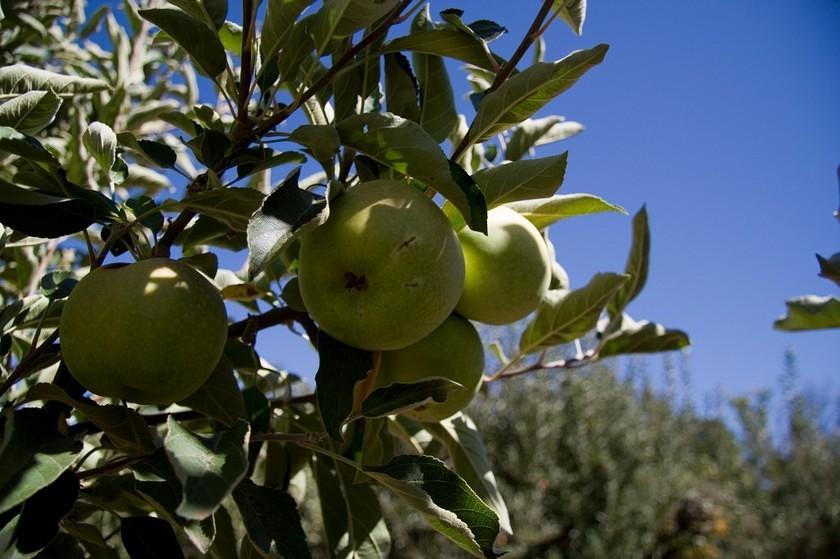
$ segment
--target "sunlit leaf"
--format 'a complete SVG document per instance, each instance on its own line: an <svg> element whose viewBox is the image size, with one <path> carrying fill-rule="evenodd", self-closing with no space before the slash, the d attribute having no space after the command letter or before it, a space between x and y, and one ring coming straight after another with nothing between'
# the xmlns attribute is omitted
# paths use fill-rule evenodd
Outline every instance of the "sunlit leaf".
<svg viewBox="0 0 840 559"><path fill-rule="evenodd" d="M27 134L35 134L50 124L53 120L61 105L61 99L51 91L30 91L12 99L0 105L0 126L8 126Z"/></svg>
<svg viewBox="0 0 840 559"><path fill-rule="evenodd" d="M788 331L834 328L840 327L840 299L833 296L821 296L809 295L786 300L787 315L778 319L774 323L774 328Z"/></svg>
<svg viewBox="0 0 840 559"><path fill-rule="evenodd" d="M556 195L546 198L517 201L506 204L506 206L521 214L539 229L546 227L560 220L575 216L606 212L613 212L626 213L624 208L606 201L599 197L589 194L570 194L566 195Z"/></svg>
<svg viewBox="0 0 840 559"><path fill-rule="evenodd" d="M65 94L88 93L106 90L111 87L103 80L65 75L29 66L20 63L0 68L0 94L22 94L37 90L42 91L51 91L55 94Z"/></svg>

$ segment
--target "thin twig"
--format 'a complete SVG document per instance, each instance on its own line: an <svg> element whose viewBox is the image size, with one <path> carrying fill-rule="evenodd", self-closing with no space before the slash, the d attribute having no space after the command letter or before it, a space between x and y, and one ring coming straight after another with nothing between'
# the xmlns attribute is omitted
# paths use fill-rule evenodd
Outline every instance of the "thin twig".
<svg viewBox="0 0 840 559"><path fill-rule="evenodd" d="M237 120L246 123L249 121L248 109L248 104L251 87L253 56L252 50L254 26L256 16L256 12L253 0L243 0L242 5L244 29L243 30L240 63L240 70L239 93L237 107Z"/></svg>
<svg viewBox="0 0 840 559"><path fill-rule="evenodd" d="M143 454L145 455L127 456L122 457L114 460L101 466L85 470L77 473L76 476L79 480L83 480L100 475L120 471L125 467L151 456L150 454Z"/></svg>
<svg viewBox="0 0 840 559"><path fill-rule="evenodd" d="M259 315L254 315L235 323L231 324L228 328L228 337L233 338L241 337L280 324L287 324L291 322L296 322L302 326L306 332L312 344L317 346L318 328L307 313L295 310L289 307L277 307Z"/></svg>
<svg viewBox="0 0 840 559"><path fill-rule="evenodd" d="M539 360L538 361L518 368L502 369L499 373L485 377L483 382L488 383L503 379L508 379L532 372L542 370L556 370L561 369L566 370L579 368L591 364L599 359L598 354L592 353L579 358L576 357L546 362Z"/></svg>

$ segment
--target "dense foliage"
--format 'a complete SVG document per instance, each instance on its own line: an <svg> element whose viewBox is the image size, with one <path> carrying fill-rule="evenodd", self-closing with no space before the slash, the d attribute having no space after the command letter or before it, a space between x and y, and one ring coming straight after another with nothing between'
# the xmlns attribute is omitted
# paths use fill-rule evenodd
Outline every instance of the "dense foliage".
<svg viewBox="0 0 840 559"><path fill-rule="evenodd" d="M480 385L501 404L517 395L495 387L503 381L541 369L575 369L614 355L675 350L690 343L686 333L632 318L625 311L646 284L650 244L647 212L636 212L625 270L571 284L549 241L548 228L559 220L599 212L627 212L592 194L556 194L564 179L568 155L536 152L581 131L581 125L540 111L604 60L608 45L589 46L548 62L544 36L554 22L563 22L580 35L587 5L583 0L544 0L509 60L491 50L505 26L452 8L437 14L422 0L242 0L241 21L231 21L228 0L124 0L89 9L84 0L0 0L0 322L2 433L0 448L0 552L5 556L177 557L182 556L307 558L318 548L331 557L388 557L392 542L379 500L385 493L403 502L449 540L447 555L459 547L474 556L495 557L514 528L504 499L521 497L500 490L479 430L488 419L422 414L463 389L463 406ZM474 325L462 317L450 321L499 363L481 374L482 350L466 357L466 375L449 338L434 344L427 371L393 372L399 381L377 386L379 369L402 365L382 352L415 349L447 323L468 282L495 312L517 300L515 312L479 316L481 300L457 308L465 318L512 324L517 343L503 349L491 336L475 342ZM271 327L287 327L319 351L314 393L294 371L283 371L259 356ZM351 255L398 284L362 313L360 302L373 300L375 276L341 268L320 285L317 274ZM494 239L493 214L515 224L534 257ZM471 104L461 115L445 58L463 64ZM198 362L176 367L190 382L177 387L170 367L191 350L221 357L213 368ZM569 478L569 503L605 500ZM516 445L532 445L533 430L517 431ZM539 280L519 294L521 271ZM485 289L500 269L509 280ZM408 340L400 336L422 321L429 321ZM510 462L519 472L527 480L529 465ZM626 521L640 523L654 514L638 513ZM582 394L578 413L592 413ZM409 303L406 294L432 290ZM231 318L221 317L220 295ZM350 247L337 243L359 233Z"/></svg>

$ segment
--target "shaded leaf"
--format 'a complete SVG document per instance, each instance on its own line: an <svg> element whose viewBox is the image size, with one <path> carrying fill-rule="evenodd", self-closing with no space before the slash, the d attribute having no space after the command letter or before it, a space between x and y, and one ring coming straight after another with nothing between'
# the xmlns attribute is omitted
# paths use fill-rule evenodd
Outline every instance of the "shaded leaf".
<svg viewBox="0 0 840 559"><path fill-rule="evenodd" d="M272 553L286 559L308 559L310 555L296 502L287 492L257 485L247 478L235 488L233 496L241 515L250 540L261 552L267 554Z"/></svg>
<svg viewBox="0 0 840 559"><path fill-rule="evenodd" d="M15 531L16 545L18 551L24 553L31 553L46 547L55 538L59 531L59 521L71 511L78 497L80 488L78 479L74 474L65 470L56 480L42 488L24 503Z"/></svg>
<svg viewBox="0 0 840 559"><path fill-rule="evenodd" d="M431 456L404 455L396 457L386 465L366 468L368 474L393 491L407 504L420 512L435 529L475 557L495 557L493 543L499 531L499 522L496 513L482 501L464 480L446 467L444 463Z"/></svg>
<svg viewBox="0 0 840 559"><path fill-rule="evenodd" d="M121 146L129 149L144 160L160 167L169 168L174 167L177 159L177 155L173 149L163 142L148 140L137 140L132 133L124 132L116 135Z"/></svg>
<svg viewBox="0 0 840 559"><path fill-rule="evenodd" d="M353 410L356 385L365 379L373 367L373 357L371 352L348 346L321 331L318 336L319 366L315 379L317 399L321 416L326 431L334 440L342 441L341 427Z"/></svg>
<svg viewBox="0 0 840 559"><path fill-rule="evenodd" d="M20 63L0 68L0 94L22 94L37 90L44 91L51 91L55 94L89 93L106 90L111 87L103 80L65 75L25 65Z"/></svg>
<svg viewBox="0 0 840 559"><path fill-rule="evenodd" d="M183 559L184 556L173 529L169 523L162 519L149 516L134 516L121 518L120 531L122 541L131 559L159 559L165 557L169 559Z"/></svg>
<svg viewBox="0 0 840 559"><path fill-rule="evenodd" d="M591 49L575 51L566 57L553 63L538 63L509 78L498 88L485 96L481 102L468 134L471 143L479 142L522 122L569 88L590 69L599 64L603 59L608 49L608 45L602 44Z"/></svg>
<svg viewBox="0 0 840 559"><path fill-rule="evenodd" d="M35 134L50 124L53 120L61 105L61 99L51 91L29 91L0 105L0 126L8 126L27 134Z"/></svg>
<svg viewBox="0 0 840 559"><path fill-rule="evenodd" d="M621 328L610 334L604 340L599 353L600 357L605 357L622 354L649 353L678 350L691 344L687 334L681 330L671 329L666 329L663 325L646 321L636 322L625 315Z"/></svg>
<svg viewBox="0 0 840 559"><path fill-rule="evenodd" d="M370 418L382 417L393 414L425 404L434 402L441 403L445 402L451 392L463 389L463 385L446 378L432 378L415 383L409 384L396 383L375 390L366 397L362 404L361 415ZM435 372L430 372L431 376Z"/></svg>
<svg viewBox="0 0 840 559"><path fill-rule="evenodd" d="M332 461L320 455L315 458L313 473L318 489L326 540L331 557L362 559L387 559L391 549L391 539L376 495L369 485L353 484L354 479L353 472L340 463L334 463L334 469L329 465Z"/></svg>
<svg viewBox="0 0 840 559"><path fill-rule="evenodd" d="M31 387L25 396L27 401L43 400L59 401L81 412L94 424L105 432L116 448L128 454L144 454L152 451L155 447L152 435L146 422L138 412L130 408L118 405L99 405L81 402L69 396L63 389L56 385L40 383Z"/></svg>
<svg viewBox="0 0 840 559"><path fill-rule="evenodd" d="M420 110L418 106L418 84L407 58L401 53L385 54L385 97L387 110L392 113L415 122L419 122Z"/></svg>
<svg viewBox="0 0 840 559"><path fill-rule="evenodd" d="M19 188L0 179L0 222L13 229L34 237L55 238L81 231L103 218L98 208L87 199L54 196L30 189Z"/></svg>
<svg viewBox="0 0 840 559"><path fill-rule="evenodd" d="M0 126L0 152L5 152L19 156L31 162L45 163L48 167L55 168L61 167L58 161L49 151L47 151L39 141L33 137L22 133L12 128L5 126Z"/></svg>
<svg viewBox="0 0 840 559"><path fill-rule="evenodd" d="M323 53L330 41L334 38L341 38L351 36L357 31L369 26L390 12L397 4L399 0L384 0L380 1L368 0L325 0L323 5L319 11L315 13L309 25L310 32L315 42L315 46L318 53Z"/></svg>
<svg viewBox="0 0 840 559"><path fill-rule="evenodd" d="M258 210L264 199L265 195L257 190L248 188L226 188L211 190L190 194L176 205L181 209L189 209L197 213L211 217L216 220L225 224L234 231L246 232L251 215Z"/></svg>
<svg viewBox="0 0 840 559"><path fill-rule="evenodd" d="M435 424L425 424L424 428L446 446L455 472L465 480L481 499L492 507L498 515L500 528L508 534L513 534L507 507L499 491L482 437L473 421L462 412Z"/></svg>
<svg viewBox="0 0 840 559"><path fill-rule="evenodd" d="M248 261L248 271L249 279L253 279L299 235L325 222L329 214L329 209L325 198L298 187L301 168L297 167L263 202L261 206L252 216L247 227L248 246L249 250Z"/></svg>
<svg viewBox="0 0 840 559"><path fill-rule="evenodd" d="M520 340L520 352L531 353L557 345L573 341L584 335L595 327L601 313L617 291L628 282L630 276L607 273L600 273L595 275L587 285L574 291L560 290L549 290L538 307L534 319L525 329Z"/></svg>
<svg viewBox="0 0 840 559"><path fill-rule="evenodd" d="M15 411L6 410L3 438L0 444L0 514L21 503L55 480L74 462L82 448L82 443L59 434L56 430L55 415L43 409L26 408Z"/></svg>
<svg viewBox="0 0 840 559"><path fill-rule="evenodd" d="M840 301L837 297L808 295L799 297L786 301L787 315L778 319L774 323L774 328L789 331L822 329L840 327Z"/></svg>
<svg viewBox="0 0 840 559"><path fill-rule="evenodd" d="M210 517L246 474L248 467L247 446L250 430L248 423L243 421L239 422L229 429L215 433L211 438L200 437L183 428L170 415L167 422L168 432L164 441L164 448L183 489L182 499L176 512L179 516L189 519L200 520Z"/></svg>
<svg viewBox="0 0 840 559"><path fill-rule="evenodd" d="M633 227L632 242L624 272L632 278L618 291L615 298L608 307L608 311L613 316L622 311L641 291L645 285L648 273L649 264L650 242L651 242L646 208L643 206L636 214L633 219Z"/></svg>
<svg viewBox="0 0 840 559"><path fill-rule="evenodd" d="M567 160L567 151L559 155L538 159L514 162L480 170L471 175L483 192L489 208L510 202L540 198L551 197L563 183Z"/></svg>
<svg viewBox="0 0 840 559"><path fill-rule="evenodd" d="M418 52L412 54L412 60L415 70L419 88L420 115L418 121L425 131L439 143L445 141L457 124L458 120L453 91L444 60L441 57ZM412 34L434 30L434 25L430 13L430 5L426 4L411 23Z"/></svg>
<svg viewBox="0 0 840 559"><path fill-rule="evenodd" d="M158 26L175 40L192 58L200 69L207 75L211 77L217 76L223 72L227 66L227 61L225 51L217 33L199 20L181 11L172 9L147 9L139 10L139 14L148 21Z"/></svg>
<svg viewBox="0 0 840 559"><path fill-rule="evenodd" d="M326 125L317 125L308 124L297 127L290 135L288 139L305 147L318 161L325 162L329 161L338 151L341 144L341 140L336 129L332 126Z"/></svg>
<svg viewBox="0 0 840 559"><path fill-rule="evenodd" d="M458 209L474 230L486 232L486 205L483 196L478 188L465 172L448 160L435 140L428 135L418 124L389 113L369 113L351 117L339 123L337 127L343 143L388 166L403 174L414 177L440 193Z"/></svg>
<svg viewBox="0 0 840 559"><path fill-rule="evenodd" d="M178 404L191 408L228 426L232 426L239 420L247 417L243 399L234 374L232 365L227 357L223 356L208 379L198 390Z"/></svg>

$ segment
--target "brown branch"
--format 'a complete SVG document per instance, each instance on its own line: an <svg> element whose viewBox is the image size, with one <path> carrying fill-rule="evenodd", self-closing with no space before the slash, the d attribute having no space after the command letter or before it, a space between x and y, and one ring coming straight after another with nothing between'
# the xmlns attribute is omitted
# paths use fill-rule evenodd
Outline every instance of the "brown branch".
<svg viewBox="0 0 840 559"><path fill-rule="evenodd" d="M261 123L254 131L255 137L261 137L269 131L284 121L305 102L313 96L325 86L330 83L337 73L359 53L376 40L398 21L400 15L413 0L403 0L400 4L374 29L358 43L348 50L309 88L297 99Z"/></svg>
<svg viewBox="0 0 840 559"><path fill-rule="evenodd" d="M248 104L251 88L251 82L253 70L253 55L252 51L254 27L256 15L256 12L253 0L243 0L242 6L244 28L243 28L240 69L240 77L237 113L237 121L245 123L249 123Z"/></svg>
<svg viewBox="0 0 840 559"><path fill-rule="evenodd" d="M575 357L546 362L539 360L536 362L513 369L504 368L494 375L485 376L483 380L488 383L503 379L507 379L523 375L534 371L551 370L568 370L580 368L593 363L600 358L596 353L592 353L579 357Z"/></svg>
<svg viewBox="0 0 840 559"><path fill-rule="evenodd" d="M287 324L291 322L296 322L302 326L306 332L312 344L317 347L318 330L317 327L307 313L295 310L289 307L278 307L261 314L252 316L232 324L228 328L228 337L233 338L243 337L247 334L252 334L257 331L281 324Z"/></svg>
<svg viewBox="0 0 840 559"><path fill-rule="evenodd" d="M0 396L6 393L12 386L26 375L41 356L42 357L50 348L51 350L59 335L58 330L56 330L39 345L28 353L19 363L13 372L5 379L0 387Z"/></svg>

